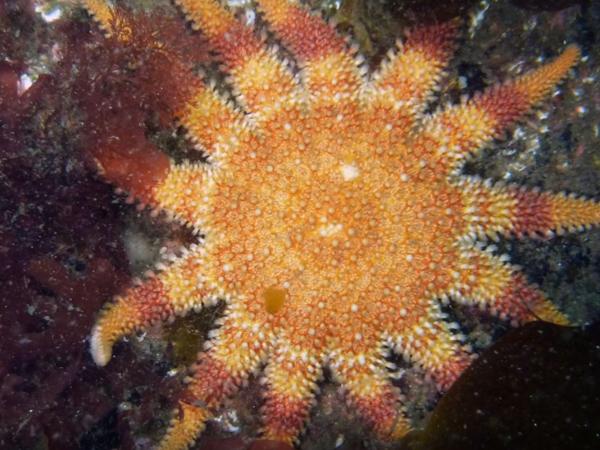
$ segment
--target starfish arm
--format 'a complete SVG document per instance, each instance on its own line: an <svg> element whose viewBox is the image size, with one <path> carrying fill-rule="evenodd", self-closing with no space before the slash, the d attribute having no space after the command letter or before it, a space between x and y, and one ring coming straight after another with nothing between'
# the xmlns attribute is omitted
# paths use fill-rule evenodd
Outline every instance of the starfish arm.
<svg viewBox="0 0 600 450"><path fill-rule="evenodd" d="M235 108L231 103L217 93L214 86L199 83L192 93L175 114L179 121L189 132L189 137L210 157L219 151L219 146L226 138L239 138L248 131L249 126L242 112Z"/></svg>
<svg viewBox="0 0 600 450"><path fill-rule="evenodd" d="M238 111L228 102L218 95L213 86L207 86L198 80L189 68L186 62L172 59L170 61L173 78L185 80L177 90L170 89L167 102L172 105L174 114L189 131L192 139L197 142L208 155L213 154L215 144L219 135L235 135L237 130L246 126L242 113ZM103 0L84 0L83 5L97 21L101 29L109 36L116 33L120 39L127 40L131 33L131 24L127 23L127 17L119 14Z"/></svg>
<svg viewBox="0 0 600 450"><path fill-rule="evenodd" d="M144 282L127 290L124 295L117 297L115 301L107 306L100 315L92 332L90 342L91 354L97 365L104 366L109 362L112 354L112 348L117 340L136 331L144 329L154 323L166 320L176 315L183 315L193 308L197 309L207 302L212 302L218 292L200 277L204 265L201 248L194 246L157 275L152 276Z"/></svg>
<svg viewBox="0 0 600 450"><path fill-rule="evenodd" d="M372 350L360 351L365 349L363 345L358 346L352 351L332 352L330 366L334 377L346 392L348 402L357 410L359 414L381 439L391 441L399 439L409 432L411 427L400 401L400 392L390 381L386 365L383 345L380 341Z"/></svg>
<svg viewBox="0 0 600 450"><path fill-rule="evenodd" d="M353 104L363 84L363 80L359 63L354 56L354 51L348 49L345 40L337 34L335 28L327 23L317 14L313 14L296 0L259 0L258 4L266 19L269 24L285 45L289 47L301 66L305 84L311 96L311 103L314 108L330 109L332 104L337 104L338 109L344 104ZM344 109L335 112L334 117Z"/></svg>
<svg viewBox="0 0 600 450"><path fill-rule="evenodd" d="M456 174L466 159L477 152L493 138L500 135L506 128L519 119L548 94L553 87L563 78L579 58L580 52L576 46L570 46L555 60L516 79L501 85L492 87L463 104L451 107L433 115L425 122L424 127L413 146L425 154L429 154L432 161L441 165L444 171Z"/></svg>
<svg viewBox="0 0 600 450"><path fill-rule="evenodd" d="M268 116L269 112L289 103L299 103L302 97L301 87L283 61L278 58L276 52L268 49L262 41L256 37L252 28L243 24L216 0L176 0L196 26L206 34L210 42L220 54L224 64L224 68L232 77L233 87L238 99L248 112L255 113L259 118Z"/></svg>
<svg viewBox="0 0 600 450"><path fill-rule="evenodd" d="M386 107L396 116L407 116L407 122L412 125L417 115L421 113L425 107L431 93L439 81L454 51L454 42L458 27L458 21L449 22L421 27L411 32L404 43L398 43L398 52L390 54L389 60L382 63L381 67L373 76L373 81L366 97L367 104L372 108L379 108Z"/></svg>
<svg viewBox="0 0 600 450"><path fill-rule="evenodd" d="M506 257L493 255L490 250L482 250L478 248L465 248L461 254L457 270L453 274L455 281L453 286L446 293L459 302L477 306L503 318L512 320L515 324L528 322L536 320L542 320L562 325L568 325L569 321L538 289L527 282L524 275L513 267L505 262Z"/></svg>
<svg viewBox="0 0 600 450"><path fill-rule="evenodd" d="M468 348L460 343L460 335L453 334L450 329L450 324L443 320L445 316L441 311L437 301L431 301L427 312L411 325L403 321L398 323L398 329L391 333L389 341L394 351L402 355L409 360L421 366L428 375L432 377L440 390L446 391L464 370L469 366L473 358Z"/></svg>
<svg viewBox="0 0 600 450"><path fill-rule="evenodd" d="M273 351L265 370L265 380L268 387L266 394L266 400L262 410L263 416L263 435L265 439L293 444L302 431L307 420L311 406L314 402L315 392L317 388L317 381L321 376L321 362L300 350L295 351L289 344L282 345L280 340Z"/></svg>
<svg viewBox="0 0 600 450"><path fill-rule="evenodd" d="M104 32L106 36L110 36L115 30L115 28L117 16L114 9L104 0L81 0L81 4L94 19L97 23L100 29Z"/></svg>
<svg viewBox="0 0 600 450"><path fill-rule="evenodd" d="M147 205L165 211L172 217L183 223L198 228L199 224L199 200L203 197L202 190L207 178L207 172L204 165L187 163L175 164L163 153L147 141L135 148L124 150L118 146L111 148L110 144L91 151L97 167L101 175L119 189L127 192L130 196L128 201L138 200L142 207Z"/></svg>
<svg viewBox="0 0 600 450"><path fill-rule="evenodd" d="M206 420L212 417L224 400L234 394L252 371L256 370L266 355L268 338L264 336L260 327L240 312L236 315L227 314L220 329L213 331L208 345L209 350L199 354L198 361L192 369L193 375L179 402L168 430L159 446L159 450L183 450L188 448L197 438L204 429Z"/></svg>
<svg viewBox="0 0 600 450"><path fill-rule="evenodd" d="M518 237L544 235L550 235L554 232L561 234L566 230L573 231L600 224L600 203L566 194L554 194L512 186L494 186L488 181L462 178L459 182L466 214L466 234L472 236L497 238L498 234L513 234Z"/></svg>

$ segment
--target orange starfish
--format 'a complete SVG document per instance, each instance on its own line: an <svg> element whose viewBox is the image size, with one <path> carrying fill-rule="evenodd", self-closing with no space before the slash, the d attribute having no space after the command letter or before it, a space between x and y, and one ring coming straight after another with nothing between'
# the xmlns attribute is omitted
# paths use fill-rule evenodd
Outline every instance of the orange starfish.
<svg viewBox="0 0 600 450"><path fill-rule="evenodd" d="M427 116L425 106L449 59L456 27L453 23L425 27L415 30L383 66L369 78L360 58L330 26L295 1L258 0L259 8L274 33L296 58L298 73L248 27L213 0L178 0L181 7L220 54L234 90L237 108L221 98L212 88L199 84L177 116L210 157L210 164L176 164L160 153L134 158L101 153L97 161L105 177L144 202L161 209L204 235L201 243L194 245L156 276L132 288L105 309L92 332L91 352L98 365L108 364L115 341L152 324L223 299L227 307L199 357L161 448L182 449L192 444L225 398L232 395L250 373L264 366L266 393L263 436L268 439L293 442L304 427L323 368L328 367L359 413L381 439L400 439L410 428L397 388L391 383L387 357L390 351L402 354L429 373L441 389L447 389L473 358L444 318L438 299L447 299L485 307L489 312L520 322L542 319L566 325L567 319L502 256L495 255L476 242L503 235L546 235L600 223L600 204L584 199L503 186L460 175L462 164L544 97L580 57L577 47L569 47L552 62L513 81L492 88L470 100ZM102 2L89 0L86 5L109 31L110 12Z"/></svg>

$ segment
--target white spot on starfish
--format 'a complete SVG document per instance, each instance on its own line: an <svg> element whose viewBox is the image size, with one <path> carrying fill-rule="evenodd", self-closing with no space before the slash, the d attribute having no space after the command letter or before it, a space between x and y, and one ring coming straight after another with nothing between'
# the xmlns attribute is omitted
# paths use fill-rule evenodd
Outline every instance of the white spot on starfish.
<svg viewBox="0 0 600 450"><path fill-rule="evenodd" d="M360 173L359 169L356 165L352 164L342 164L341 169L342 175L345 181L350 181L358 177Z"/></svg>

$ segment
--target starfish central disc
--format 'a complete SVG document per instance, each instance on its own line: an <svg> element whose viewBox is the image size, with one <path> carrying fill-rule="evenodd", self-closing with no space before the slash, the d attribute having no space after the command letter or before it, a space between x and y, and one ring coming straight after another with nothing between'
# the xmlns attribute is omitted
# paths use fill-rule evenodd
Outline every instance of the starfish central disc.
<svg viewBox="0 0 600 450"><path fill-rule="evenodd" d="M323 151L322 146L304 140L300 142L286 141L287 149L302 146L302 150L263 155L234 155L236 167L243 160L244 171L227 171L211 186L208 197L212 200L209 213L211 234L208 260L215 261L215 275L226 291L261 299L266 289L277 287L287 290L284 306L278 310L277 321L298 322L316 314L322 319L311 322L329 324L316 334L321 338L348 335L347 327L357 325L348 320L352 315L369 329L370 318L378 322L398 306L398 297L421 298L447 284L450 276L436 267L451 267L450 260L456 257L452 248L452 237L462 226L460 194L448 188L444 180L423 182L410 178L419 162L406 157L402 164L392 159L371 157L377 150L365 147L353 152ZM365 136L359 128L356 135L349 135L341 144L341 148L350 149Z"/></svg>

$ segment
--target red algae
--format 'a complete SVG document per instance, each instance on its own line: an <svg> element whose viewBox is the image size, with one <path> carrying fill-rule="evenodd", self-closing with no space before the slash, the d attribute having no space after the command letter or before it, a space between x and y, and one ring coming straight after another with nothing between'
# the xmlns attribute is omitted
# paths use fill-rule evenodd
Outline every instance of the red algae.
<svg viewBox="0 0 600 450"><path fill-rule="evenodd" d="M89 24L62 20L49 28L35 12L33 2L25 1L0 1L0 165L1 169L0 224L0 280L2 284L0 334L3 357L0 363L0 448L34 448L42 442L50 449L89 448L106 443L107 447L134 448L137 440L132 430L154 419L155 405L133 399L135 411L116 408L135 383L144 378L159 392L170 389L171 379L154 374L147 368L123 366L116 375L100 372L91 361L83 345L101 302L121 290L129 276L128 263L121 240L124 225L111 188L88 169L96 149L109 148L118 154L155 148L147 135L149 122L171 116L179 101L177 93L188 89L172 71L176 60L185 71L192 62L207 60L201 38L188 36L180 22L168 17L123 11L123 15L136 22L138 33L126 47L97 31L90 31ZM30 76L37 51L54 55L46 73L32 76L32 82L23 85L23 76ZM148 41L160 38L160 47L148 50ZM152 166L149 177L160 170ZM107 429L104 421L115 422Z"/></svg>

